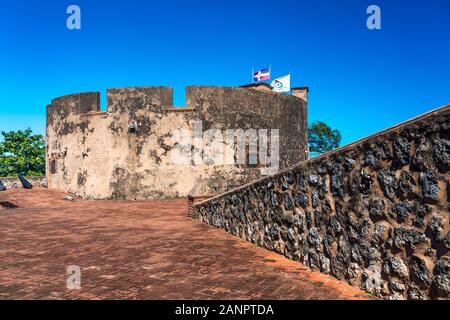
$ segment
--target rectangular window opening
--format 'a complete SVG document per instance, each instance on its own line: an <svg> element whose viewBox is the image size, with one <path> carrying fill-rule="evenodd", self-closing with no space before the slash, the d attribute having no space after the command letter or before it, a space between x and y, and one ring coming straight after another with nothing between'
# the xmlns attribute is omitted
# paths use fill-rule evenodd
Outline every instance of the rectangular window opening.
<svg viewBox="0 0 450 320"><path fill-rule="evenodd" d="M51 174L55 174L57 173L56 170L57 172L56 165L56 160L51 160L51 163L50 168Z"/></svg>

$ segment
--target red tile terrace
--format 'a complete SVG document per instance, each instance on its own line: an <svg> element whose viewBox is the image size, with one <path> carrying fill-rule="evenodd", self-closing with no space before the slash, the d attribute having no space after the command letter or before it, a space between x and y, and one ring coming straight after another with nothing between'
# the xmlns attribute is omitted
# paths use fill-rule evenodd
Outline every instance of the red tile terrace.
<svg viewBox="0 0 450 320"><path fill-rule="evenodd" d="M44 189L22 190L0 191L0 299L364 299L369 298L365 293L324 274L313 272L300 264L194 220L188 217L186 199L130 202L131 201L88 201L77 199L70 201L64 200L65 193ZM67 289L67 268L70 264L81 267L81 290Z"/></svg>

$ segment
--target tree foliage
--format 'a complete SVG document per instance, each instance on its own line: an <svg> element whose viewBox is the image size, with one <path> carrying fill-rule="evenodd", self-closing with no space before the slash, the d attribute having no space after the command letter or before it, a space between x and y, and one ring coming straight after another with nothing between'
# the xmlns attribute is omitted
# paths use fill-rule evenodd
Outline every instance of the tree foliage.
<svg viewBox="0 0 450 320"><path fill-rule="evenodd" d="M7 132L2 131L3 140L0 144L0 176L16 176L20 175L27 176L41 176L45 174L45 143L42 135L33 135L31 129L27 129L23 131L22 130Z"/></svg>
<svg viewBox="0 0 450 320"><path fill-rule="evenodd" d="M338 147L341 141L342 136L339 130L330 128L325 122L316 121L311 124L308 128L308 139L310 150L310 155L316 155L327 152L334 149Z"/></svg>

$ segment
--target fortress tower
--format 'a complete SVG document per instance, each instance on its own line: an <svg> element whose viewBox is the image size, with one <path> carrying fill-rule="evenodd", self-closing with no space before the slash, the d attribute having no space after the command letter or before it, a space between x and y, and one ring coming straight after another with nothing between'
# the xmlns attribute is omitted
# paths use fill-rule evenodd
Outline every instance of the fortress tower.
<svg viewBox="0 0 450 320"><path fill-rule="evenodd" d="M194 158L190 163L174 164L174 153L179 146L173 139L174 130L181 129L189 142L200 122L203 133L209 129L217 129L225 135L226 130L241 129L247 133L247 129L266 129L270 137L271 129L279 129L279 170L307 159L307 88L293 88L293 95L273 93L260 84L241 87L192 86L186 89L186 108L173 108L172 89L168 87L138 87L107 90L107 111L99 111L99 92L73 94L54 99L47 109L46 142L46 171L49 188L62 190L85 198L96 199L145 199L168 198L186 196L191 192L202 193L221 192L257 179L263 175L260 162L256 164L250 159L259 159L247 145L245 151L245 163L236 164L196 163ZM187 145L193 156L202 154Z"/></svg>

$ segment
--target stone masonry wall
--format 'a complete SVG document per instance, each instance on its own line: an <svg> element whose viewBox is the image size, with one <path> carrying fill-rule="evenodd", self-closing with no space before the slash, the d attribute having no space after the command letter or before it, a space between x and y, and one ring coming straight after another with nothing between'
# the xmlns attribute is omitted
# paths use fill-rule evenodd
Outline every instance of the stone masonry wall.
<svg viewBox="0 0 450 320"><path fill-rule="evenodd" d="M203 163L174 164L172 154L175 145L171 135L175 129L182 129L193 134L193 122L202 121L203 132L209 129L260 129L280 129L280 169L305 159L307 138L306 102L298 97L235 87L194 86L186 89L187 108L172 108L172 87L138 87L109 89L107 93L107 109L104 113L99 110L99 93L81 93L55 98L47 108L46 142L46 169L49 188L62 190L85 198L96 199L147 199L184 197L199 183L207 183L214 187L228 189L262 177L260 168L241 165L227 164L219 165Z"/></svg>
<svg viewBox="0 0 450 320"><path fill-rule="evenodd" d="M5 186L7 190L12 189L21 189L24 187L18 177L0 177L0 182ZM45 188L47 187L47 183L46 179L43 175L42 177L25 177L26 180L32 184L33 188Z"/></svg>
<svg viewBox="0 0 450 320"><path fill-rule="evenodd" d="M441 108L347 146L300 163L277 174L257 181L195 205L193 210L195 218L299 262L384 298L393 299L407 299L450 298L450 243L449 210L450 188L450 105Z"/></svg>

